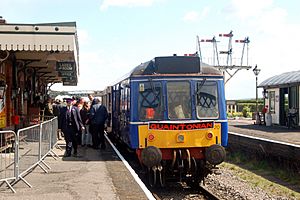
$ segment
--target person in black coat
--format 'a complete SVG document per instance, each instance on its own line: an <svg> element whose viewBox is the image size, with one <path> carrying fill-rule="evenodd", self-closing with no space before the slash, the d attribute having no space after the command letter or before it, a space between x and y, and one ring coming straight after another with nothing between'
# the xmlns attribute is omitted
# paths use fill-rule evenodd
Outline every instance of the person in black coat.
<svg viewBox="0 0 300 200"><path fill-rule="evenodd" d="M92 94L88 94L88 97L91 103L91 107L96 104L98 103L95 101L97 101L96 98L94 98Z"/></svg>
<svg viewBox="0 0 300 200"><path fill-rule="evenodd" d="M93 148L98 149L99 147L99 145L101 145L101 149L105 149L106 147L104 137L104 125L106 120L108 116L107 110L105 106L103 105L101 105L101 101L100 98L96 97L95 100L96 103L90 108L89 115L90 127L90 131L92 135L92 138Z"/></svg>
<svg viewBox="0 0 300 200"><path fill-rule="evenodd" d="M74 149L73 155L77 155L77 135L80 131L84 129L84 128L78 107L72 106L72 99L67 99L66 102L67 102L67 106L61 108L60 113L58 128L61 129L64 134L65 139L66 143L66 150L65 157L67 157L71 156L72 148Z"/></svg>

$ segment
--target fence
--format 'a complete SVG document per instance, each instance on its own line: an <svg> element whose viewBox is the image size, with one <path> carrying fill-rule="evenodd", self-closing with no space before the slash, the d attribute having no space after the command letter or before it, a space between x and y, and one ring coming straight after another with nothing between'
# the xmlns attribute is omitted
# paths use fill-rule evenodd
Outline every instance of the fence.
<svg viewBox="0 0 300 200"><path fill-rule="evenodd" d="M19 129L17 133L13 131L0 131L0 173L0 188L6 183L7 187L11 189L14 193L16 192L13 187L16 184L21 180L30 187L33 187L23 178L32 170L38 166L47 174L47 169L51 169L45 162L44 160L46 156L51 155L55 160L58 155L53 151L53 147L57 145L57 117L49 120L29 127Z"/></svg>
<svg viewBox="0 0 300 200"><path fill-rule="evenodd" d="M14 192L16 192L15 191L11 185L10 182L15 180L16 174L16 158L15 154L16 150L16 146L14 145L17 138L15 132L11 131L0 131L0 188L5 182L7 186Z"/></svg>

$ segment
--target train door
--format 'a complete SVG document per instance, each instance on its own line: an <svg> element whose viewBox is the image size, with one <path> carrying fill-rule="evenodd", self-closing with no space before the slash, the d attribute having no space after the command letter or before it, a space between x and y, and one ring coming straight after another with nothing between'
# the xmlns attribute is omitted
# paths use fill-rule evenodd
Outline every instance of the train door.
<svg viewBox="0 0 300 200"><path fill-rule="evenodd" d="M120 91L120 114L119 118L120 124L120 129L122 140L126 142L124 143L130 144L129 126L130 116L130 91L129 82L128 80L124 80L121 84L119 89Z"/></svg>
<svg viewBox="0 0 300 200"><path fill-rule="evenodd" d="M105 93L103 97L102 98L103 103L102 101L102 103L106 106L108 113L108 117L106 125L107 127L107 131L110 132L112 131L112 94L111 90L112 92L112 88L110 85L105 91Z"/></svg>
<svg viewBox="0 0 300 200"><path fill-rule="evenodd" d="M118 135L119 138L120 136L119 132L120 128L119 118L120 112L120 88L119 84L115 85L114 85L112 89L112 102L113 100L112 109L112 127L114 134Z"/></svg>

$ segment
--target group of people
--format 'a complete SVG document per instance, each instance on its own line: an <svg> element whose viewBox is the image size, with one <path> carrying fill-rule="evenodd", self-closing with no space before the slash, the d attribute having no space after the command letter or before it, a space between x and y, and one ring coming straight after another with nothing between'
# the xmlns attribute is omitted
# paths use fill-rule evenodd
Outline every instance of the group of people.
<svg viewBox="0 0 300 200"><path fill-rule="evenodd" d="M101 99L98 97L94 98L92 95L88 95L90 102L86 101L82 98L78 100L74 99L66 99L66 105L55 105L54 108L59 111L58 115L58 132L62 132L64 136L66 143L66 151L64 156L67 157L71 156L73 150L73 155L77 156L77 146L80 145L84 146L87 145L92 147L95 149L104 149L106 148L104 136L104 125L106 120L108 116L107 110L105 106L101 104ZM56 108L59 107L59 109Z"/></svg>

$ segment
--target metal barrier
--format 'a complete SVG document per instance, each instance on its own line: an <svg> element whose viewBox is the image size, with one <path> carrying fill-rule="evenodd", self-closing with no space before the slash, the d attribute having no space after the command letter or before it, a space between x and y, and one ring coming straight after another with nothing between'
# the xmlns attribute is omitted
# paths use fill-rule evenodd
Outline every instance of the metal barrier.
<svg viewBox="0 0 300 200"><path fill-rule="evenodd" d="M17 137L14 131L0 131L0 187L4 185L4 182L14 193L16 192L13 188L11 184L11 182L15 180L17 176L16 171L16 158L17 158L15 154L17 150L16 151L16 146L14 145L17 138Z"/></svg>
<svg viewBox="0 0 300 200"><path fill-rule="evenodd" d="M57 146L55 147L59 147L57 145L58 134L57 136L58 125L58 121L57 118L53 118L55 119L52 119L52 128L53 132L56 132L56 135L55 133L51 135L52 139L51 137L51 148L49 149L53 149L53 147Z"/></svg>
<svg viewBox="0 0 300 200"><path fill-rule="evenodd" d="M20 115L20 126L19 128L27 127L30 126L42 123L43 122L48 121L54 118L54 116L47 116L41 115L31 114L29 115Z"/></svg>
<svg viewBox="0 0 300 200"><path fill-rule="evenodd" d="M0 162L1 160L0 171L0 188L5 182L11 190L15 193L16 191L11 187L21 180L30 187L33 187L23 178L36 167L38 166L46 173L48 172L46 168L51 169L45 162L44 160L46 156L51 155L55 160L58 155L53 151L53 147L57 146L57 117L45 122L18 130L17 134L12 131L0 131L1 135L1 155ZM11 151L10 149L5 147L13 147ZM4 135L9 133L11 136ZM6 141L8 137L10 140ZM11 180L11 183L7 182Z"/></svg>

